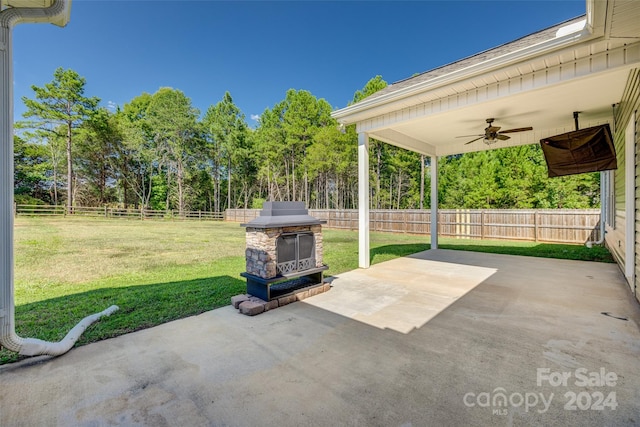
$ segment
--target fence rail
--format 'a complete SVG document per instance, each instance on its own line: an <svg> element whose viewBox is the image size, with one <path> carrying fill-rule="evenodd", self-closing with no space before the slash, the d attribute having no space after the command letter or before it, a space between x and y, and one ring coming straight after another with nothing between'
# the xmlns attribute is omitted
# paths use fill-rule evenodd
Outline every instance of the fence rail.
<svg viewBox="0 0 640 427"><path fill-rule="evenodd" d="M185 211L181 214L175 210L167 210L130 209L106 207L75 207L69 208L65 206L41 205L23 205L17 204L13 207L15 216L65 216L69 215L91 217L131 219L155 219L188 220L215 220L220 221L224 220L224 213L220 212L194 211Z"/></svg>
<svg viewBox="0 0 640 427"><path fill-rule="evenodd" d="M600 236L599 224L600 218L600 210L438 210L439 232L440 236L471 239L499 239L559 243L584 243L590 240L598 240ZM431 214L429 210L370 210L370 230L375 231L429 235L431 231ZM316 210L310 209L309 213L316 218L327 221L326 227L330 228L354 230L358 230L358 210ZM225 221L247 222L259 216L259 209L228 209L225 213Z"/></svg>
<svg viewBox="0 0 640 427"><path fill-rule="evenodd" d="M590 240L598 240L600 236L599 224L600 210L438 210L439 236L472 239L498 239L532 241L556 243L584 243ZM224 212L188 211L182 213L172 210L127 209L106 207L74 207L70 209L64 206L38 205L14 205L15 216L79 216L109 218L134 219L209 220L239 222L248 222L257 217L261 211L257 209L228 209ZM429 210L370 210L370 231L429 235L431 231L431 214ZM316 218L327 221L326 227L335 229L358 230L358 210L318 210L310 209L309 213Z"/></svg>

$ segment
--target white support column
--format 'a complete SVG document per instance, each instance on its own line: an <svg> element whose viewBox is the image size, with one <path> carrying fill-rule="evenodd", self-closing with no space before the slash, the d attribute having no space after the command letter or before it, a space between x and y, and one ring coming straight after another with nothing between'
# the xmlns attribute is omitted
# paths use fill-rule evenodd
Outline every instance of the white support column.
<svg viewBox="0 0 640 427"><path fill-rule="evenodd" d="M13 332L14 307L12 303L14 294L13 274L14 270L13 251L13 205L14 201L13 190L14 175L13 130L13 99L12 56L11 52L12 44L12 23L0 19L0 336L12 336L10 332ZM14 343L4 344L11 350L18 348L21 343Z"/></svg>
<svg viewBox="0 0 640 427"><path fill-rule="evenodd" d="M632 113L631 119L627 125L625 132L625 229L625 275L629 285L633 292L635 279L635 207L635 196L636 192L635 181L635 161L634 163L636 149L635 144L635 113Z"/></svg>
<svg viewBox="0 0 640 427"><path fill-rule="evenodd" d="M359 200L358 206L359 230L359 268L368 268L370 265L370 254L369 231L370 230L369 219L369 136L365 133L358 133L358 178Z"/></svg>
<svg viewBox="0 0 640 427"><path fill-rule="evenodd" d="M438 220L437 216L438 210L438 157L434 155L431 158L431 249L438 249Z"/></svg>

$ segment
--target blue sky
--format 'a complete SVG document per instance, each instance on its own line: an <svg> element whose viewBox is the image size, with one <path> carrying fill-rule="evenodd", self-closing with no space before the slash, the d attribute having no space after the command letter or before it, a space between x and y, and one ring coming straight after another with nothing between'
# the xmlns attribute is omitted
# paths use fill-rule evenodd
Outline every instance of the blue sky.
<svg viewBox="0 0 640 427"><path fill-rule="evenodd" d="M316 97L325 99L335 108L343 108L371 77L380 75L390 83L502 44L583 14L585 10L585 0L525 1L436 1L390 2L376 1L322 2L302 1L280 2L157 0L73 0L70 23L64 29L48 24L22 24L14 30L14 73L15 119L20 120L24 109L21 96L33 97L31 86L50 82L56 67L72 68L87 79L86 95L100 97L103 106L123 105L142 92L152 93L165 86L182 90L202 113L229 92L251 126L255 125L254 118L283 99L288 88L309 90Z"/></svg>

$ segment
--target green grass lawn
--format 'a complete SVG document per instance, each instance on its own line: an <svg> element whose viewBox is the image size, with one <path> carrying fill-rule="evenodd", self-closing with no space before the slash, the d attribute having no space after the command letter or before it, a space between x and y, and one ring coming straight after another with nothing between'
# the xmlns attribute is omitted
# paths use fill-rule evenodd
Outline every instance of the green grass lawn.
<svg viewBox="0 0 640 427"><path fill-rule="evenodd" d="M235 223L87 219L83 218L38 218L18 217L15 226L15 277L16 329L19 336L58 341L82 318L116 303L121 309L90 327L78 341L79 345L154 326L168 321L193 315L229 304L230 296L245 292L245 281L238 275L244 271L245 230ZM599 247L591 249L576 245L555 245L524 242L441 239L441 248L560 258L613 262L607 250ZM324 262L329 265L328 276L358 268L357 232L324 229ZM373 264L428 249L428 237L400 234L371 233L371 260ZM17 361L18 355L3 349L0 353L0 364Z"/></svg>

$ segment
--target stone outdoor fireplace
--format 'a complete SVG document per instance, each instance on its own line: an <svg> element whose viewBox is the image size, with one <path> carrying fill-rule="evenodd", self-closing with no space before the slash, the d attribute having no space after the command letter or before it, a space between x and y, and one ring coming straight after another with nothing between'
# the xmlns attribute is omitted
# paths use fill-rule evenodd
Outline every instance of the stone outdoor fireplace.
<svg viewBox="0 0 640 427"><path fill-rule="evenodd" d="M303 202L265 202L259 217L241 226L246 227L246 272L241 275L247 279L247 293L268 301L287 295L302 288L322 283L322 273L328 268L323 263L323 250L321 225L325 222L310 216Z"/></svg>

